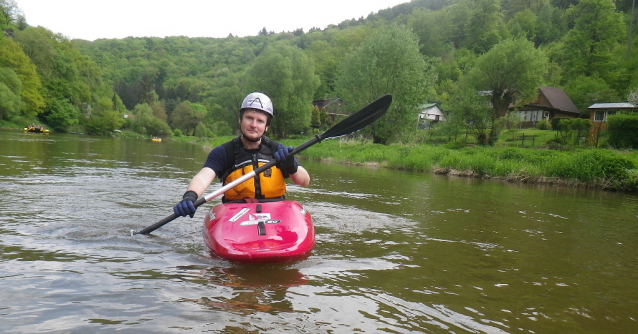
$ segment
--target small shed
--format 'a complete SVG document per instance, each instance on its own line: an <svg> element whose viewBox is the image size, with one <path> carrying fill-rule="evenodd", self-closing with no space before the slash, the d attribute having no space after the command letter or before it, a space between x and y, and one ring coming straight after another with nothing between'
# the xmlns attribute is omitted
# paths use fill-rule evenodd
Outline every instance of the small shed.
<svg viewBox="0 0 638 334"><path fill-rule="evenodd" d="M619 103L596 103L588 107L588 111L590 112L590 119L594 124L598 123L598 125L606 127L607 117L612 115L620 111L625 111L638 112L638 107L630 103L626 102Z"/></svg>
<svg viewBox="0 0 638 334"><path fill-rule="evenodd" d="M627 102L621 102L619 103L596 103L588 107L590 118L589 118L592 123L592 126L589 131L588 140L591 143L597 143L600 131L607 129L607 118L610 116L615 114L620 111L638 112L638 106L632 104Z"/></svg>
<svg viewBox="0 0 638 334"><path fill-rule="evenodd" d="M442 112L436 103L429 103L427 104L423 104L418 107L419 113L419 122L432 122L445 121L445 119Z"/></svg>

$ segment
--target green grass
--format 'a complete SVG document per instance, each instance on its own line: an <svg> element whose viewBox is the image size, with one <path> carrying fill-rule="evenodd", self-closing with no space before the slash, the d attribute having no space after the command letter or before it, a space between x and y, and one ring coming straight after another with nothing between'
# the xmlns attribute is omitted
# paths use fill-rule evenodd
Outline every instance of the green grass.
<svg viewBox="0 0 638 334"><path fill-rule="evenodd" d="M358 164L373 163L386 167L396 169L493 178L499 178L513 181L534 182L549 182L559 184L578 184L597 188L630 191L638 191L638 153L633 151L616 151L605 149L583 148L568 150L554 150L543 148L499 147L468 146L460 148L448 148L444 145L421 144L417 145L377 145L366 141L331 139L312 146L299 155L305 159L314 160L328 160ZM306 140L297 139L284 141L288 145L299 145Z"/></svg>

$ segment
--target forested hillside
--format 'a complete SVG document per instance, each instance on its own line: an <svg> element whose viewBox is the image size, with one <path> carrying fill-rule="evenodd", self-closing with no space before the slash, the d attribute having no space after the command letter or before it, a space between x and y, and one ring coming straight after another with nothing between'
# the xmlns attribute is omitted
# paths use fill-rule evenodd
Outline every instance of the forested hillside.
<svg viewBox="0 0 638 334"><path fill-rule="evenodd" d="M416 0L363 17L308 31L270 32L265 28L250 37L204 38L168 37L129 38L117 40L71 41L42 27L29 27L12 0L1 0L0 26L5 32L0 38L0 118L9 121L36 116L59 131L83 130L100 135L122 127L151 135L169 135L176 132L203 137L232 134L241 100L250 91L263 91L273 99L276 113L271 132L281 138L326 125L328 118L312 108L312 100L339 97L346 101L343 113L355 110L382 94L391 93L395 98L392 108L380 122L366 132L375 142L384 143L408 139L416 129L415 105L437 101L457 124L480 121L493 128L507 116L507 106L533 101L540 86L562 87L583 113L590 104L597 102L625 102L632 91L638 90L638 53L635 9L631 23L632 1L590 0ZM478 107L476 91L491 91L492 108ZM133 114L125 122L123 114Z"/></svg>

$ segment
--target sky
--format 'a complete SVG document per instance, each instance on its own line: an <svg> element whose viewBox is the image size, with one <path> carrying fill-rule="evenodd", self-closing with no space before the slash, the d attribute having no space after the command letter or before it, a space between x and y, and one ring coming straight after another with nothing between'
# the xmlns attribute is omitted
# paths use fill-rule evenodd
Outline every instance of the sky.
<svg viewBox="0 0 638 334"><path fill-rule="evenodd" d="M71 39L83 39L91 41L102 38L111 39L119 39L129 37L156 37L177 36L226 38L229 34L240 37L254 36L265 27L268 32L293 31L301 27L307 33L312 26L323 29L332 24L337 24L348 19L358 19L405 2L410 0L228 0L41 0L15 0L17 7L21 10L30 26L40 26Z"/></svg>

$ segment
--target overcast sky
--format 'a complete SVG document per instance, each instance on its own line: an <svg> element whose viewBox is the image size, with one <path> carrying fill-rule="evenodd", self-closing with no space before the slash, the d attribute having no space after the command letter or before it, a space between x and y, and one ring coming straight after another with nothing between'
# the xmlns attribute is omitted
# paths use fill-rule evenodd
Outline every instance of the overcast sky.
<svg viewBox="0 0 638 334"><path fill-rule="evenodd" d="M209 37L223 38L230 34L241 37L256 35L263 28L273 32L292 31L302 27L306 33L311 27L324 28L331 24L337 24L347 19L357 19L401 3L410 2L408 0L216 0L21 0L14 0L25 16L29 26L41 26L71 39L95 40L101 38L111 39L116 38L153 36L158 37L172 36Z"/></svg>

